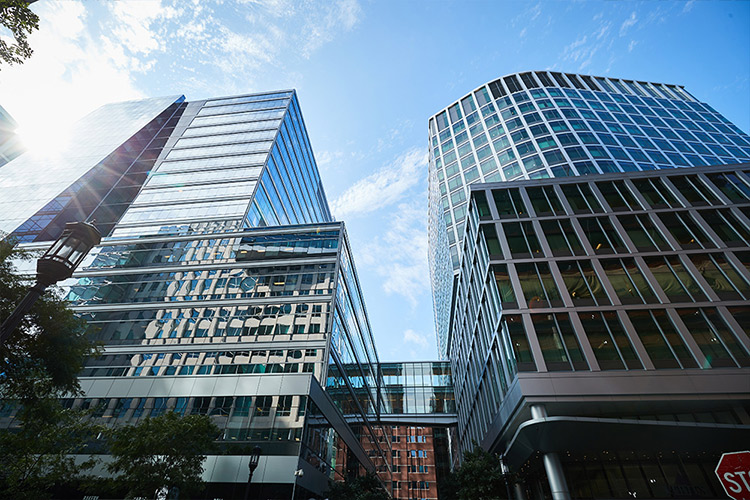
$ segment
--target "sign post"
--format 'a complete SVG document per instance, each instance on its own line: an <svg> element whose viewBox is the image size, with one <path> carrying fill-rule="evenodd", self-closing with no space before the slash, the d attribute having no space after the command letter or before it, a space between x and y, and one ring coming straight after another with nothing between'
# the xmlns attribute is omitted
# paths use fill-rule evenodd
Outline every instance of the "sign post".
<svg viewBox="0 0 750 500"><path fill-rule="evenodd" d="M727 495L734 500L750 500L750 451L741 451L737 452L724 453L721 457L717 466L715 472Z"/></svg>

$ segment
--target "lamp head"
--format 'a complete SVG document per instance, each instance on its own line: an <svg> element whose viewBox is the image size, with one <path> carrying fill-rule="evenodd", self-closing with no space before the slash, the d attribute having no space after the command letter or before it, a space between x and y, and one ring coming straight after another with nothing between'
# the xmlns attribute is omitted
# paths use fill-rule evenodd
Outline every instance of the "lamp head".
<svg viewBox="0 0 750 500"><path fill-rule="evenodd" d="M249 464L248 465L250 470L253 471L257 468L260 457L262 453L262 449L259 446L255 446L250 456Z"/></svg>
<svg viewBox="0 0 750 500"><path fill-rule="evenodd" d="M89 251L101 241L101 233L91 224L83 222L66 223L65 228L60 236L37 262L37 281L45 287L70 277Z"/></svg>

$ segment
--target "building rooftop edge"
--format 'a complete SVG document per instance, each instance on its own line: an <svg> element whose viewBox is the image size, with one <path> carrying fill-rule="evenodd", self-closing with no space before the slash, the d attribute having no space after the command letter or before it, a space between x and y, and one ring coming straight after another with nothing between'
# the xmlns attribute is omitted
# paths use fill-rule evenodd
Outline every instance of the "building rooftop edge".
<svg viewBox="0 0 750 500"><path fill-rule="evenodd" d="M601 76L579 73L552 70L548 69L542 70L534 70L530 69L506 74L500 76L475 87L473 90L461 95L461 97L453 101L448 105L443 107L438 111L430 115L429 119L433 119L438 115L446 110L466 97L472 94L481 88L492 83L510 76L518 76L522 74L542 72L568 74L579 76L585 76L593 78L606 78L612 80L632 81L649 83L659 85L665 85L678 87L684 89L684 85L671 83L657 82L648 80L629 78L623 78L608 76Z"/></svg>

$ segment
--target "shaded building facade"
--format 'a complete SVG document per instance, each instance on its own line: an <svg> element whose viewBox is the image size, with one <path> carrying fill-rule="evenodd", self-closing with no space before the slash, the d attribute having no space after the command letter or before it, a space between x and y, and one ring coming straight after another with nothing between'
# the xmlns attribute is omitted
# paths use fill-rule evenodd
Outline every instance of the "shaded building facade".
<svg viewBox="0 0 750 500"><path fill-rule="evenodd" d="M473 185L452 319L450 354L457 403L459 443L464 450L475 439L487 450L500 453L517 479L516 498L723 498L723 492L713 472L721 452L741 449L750 439L750 184L750 163L735 165L672 169Z"/></svg>

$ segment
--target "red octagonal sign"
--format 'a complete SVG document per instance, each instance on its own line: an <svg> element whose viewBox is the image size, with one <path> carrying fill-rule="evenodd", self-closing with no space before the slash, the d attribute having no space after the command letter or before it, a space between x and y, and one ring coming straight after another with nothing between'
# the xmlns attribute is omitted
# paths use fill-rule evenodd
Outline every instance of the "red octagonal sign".
<svg viewBox="0 0 750 500"><path fill-rule="evenodd" d="M739 452L724 453L719 461L715 471L727 495L734 500L750 500L750 451L743 451Z"/></svg>

